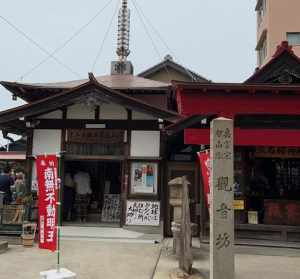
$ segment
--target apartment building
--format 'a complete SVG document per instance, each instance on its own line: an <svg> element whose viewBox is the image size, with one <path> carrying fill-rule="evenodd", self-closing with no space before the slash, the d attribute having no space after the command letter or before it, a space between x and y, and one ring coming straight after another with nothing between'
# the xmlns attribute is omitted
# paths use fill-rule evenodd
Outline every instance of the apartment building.
<svg viewBox="0 0 300 279"><path fill-rule="evenodd" d="M263 65L270 60L270 59L275 52L278 45L283 41L288 41L293 48L296 55L300 56L300 19L299 15L300 5L300 0L289 0L285 1L281 0L257 0L256 8L257 16L257 44L256 48L257 52L257 63L259 67Z"/></svg>

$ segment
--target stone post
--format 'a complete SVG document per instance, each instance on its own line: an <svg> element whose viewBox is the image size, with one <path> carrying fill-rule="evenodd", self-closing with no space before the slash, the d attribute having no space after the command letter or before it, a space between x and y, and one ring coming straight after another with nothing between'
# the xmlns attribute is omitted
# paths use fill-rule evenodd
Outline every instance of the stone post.
<svg viewBox="0 0 300 279"><path fill-rule="evenodd" d="M177 255L178 257L180 254L180 227L182 215L182 207L183 185L183 181L182 177L178 177L173 179L168 183L170 191L169 201L171 206L173 207L173 214L172 225L171 229L173 234L173 253Z"/></svg>
<svg viewBox="0 0 300 279"><path fill-rule="evenodd" d="M185 272L185 273L190 274L192 273L192 268L193 260L191 247L192 245L192 239L191 226L190 215L189 196L188 181L187 181L185 176L182 178L183 182L183 186L182 207L181 230L180 241L180 249L179 264L179 268Z"/></svg>
<svg viewBox="0 0 300 279"><path fill-rule="evenodd" d="M211 183L210 226L210 279L234 279L234 216L233 201L234 197L233 184L233 161L234 157L233 146L233 121L225 118L218 118L212 121L210 134L211 164L212 164Z"/></svg>

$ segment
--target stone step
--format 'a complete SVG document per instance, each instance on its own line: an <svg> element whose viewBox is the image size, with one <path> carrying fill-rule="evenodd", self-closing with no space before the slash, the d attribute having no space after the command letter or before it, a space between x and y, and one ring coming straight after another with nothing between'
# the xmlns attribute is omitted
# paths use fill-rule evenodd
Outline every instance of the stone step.
<svg viewBox="0 0 300 279"><path fill-rule="evenodd" d="M90 222L100 222L101 218L101 214L99 213L89 213L87 216L87 221Z"/></svg>
<svg viewBox="0 0 300 279"><path fill-rule="evenodd" d="M3 242L8 242L9 245L20 245L22 244L22 240L20 236L8 236L0 235L0 242L5 241Z"/></svg>
<svg viewBox="0 0 300 279"><path fill-rule="evenodd" d="M6 241L0 241L0 254L5 252L8 248L8 242Z"/></svg>

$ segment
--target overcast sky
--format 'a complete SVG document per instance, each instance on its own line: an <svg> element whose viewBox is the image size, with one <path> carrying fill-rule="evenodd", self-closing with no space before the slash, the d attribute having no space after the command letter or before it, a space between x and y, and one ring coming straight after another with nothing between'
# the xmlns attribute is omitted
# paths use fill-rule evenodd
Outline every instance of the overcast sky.
<svg viewBox="0 0 300 279"><path fill-rule="evenodd" d="M167 43L176 61L195 71L213 81L236 82L244 81L254 70L256 61L255 54L255 32L256 24L254 8L256 2L252 0L230 0L226 1L214 0L150 0L136 0L145 14ZM109 0L87 0L83 1L59 0L44 1L32 0L11 0L2 2L0 15L6 18L50 52L59 46L83 25L89 21ZM82 78L86 78L92 66L116 6L117 0L113 0L112 4L66 47L56 55L58 59L78 73ZM0 80L19 81L22 75L44 59L47 55L20 35L0 18L0 32L1 36L0 53ZM155 50L130 0L131 12L131 52L130 59L134 65L136 74L159 62L169 51L147 23L148 29L152 36L159 54ZM24 82L60 81L78 78L74 75L50 58L46 63L24 78ZM94 71L96 75L108 74L110 70L110 61L116 58L115 52L116 44L116 18L108 35L102 52ZM20 102L12 102L10 96L5 89L1 88L1 110L18 105Z"/></svg>
<svg viewBox="0 0 300 279"><path fill-rule="evenodd" d="M229 0L225 1L215 0L136 0L146 17L152 23L145 23L154 43L154 47L138 15L132 1L128 0L131 11L131 29L130 44L131 54L129 58L134 64L135 75L161 61L165 55L171 53L175 61L216 82L242 82L253 73L256 65L255 47L256 43L256 29L255 0ZM52 82L79 79L72 71L78 73L80 78L85 78L92 69L103 40L106 36L105 43L94 69L95 75L104 75L110 73L110 62L116 58L117 19L115 16L109 33L107 30L117 6L119 0L112 0L111 4L90 24L64 48L55 55L61 62L73 70L67 70L52 59L48 60L35 70L21 80L22 76L48 56L0 18L0 32L1 36L0 53L0 80L31 82ZM0 15L10 22L16 27L49 52L51 52L61 45L90 20L107 4L110 0L66 0L62 1L56 0L47 1L29 0L24 1L16 0L4 1L1 6ZM0 110L6 109L20 105L22 101L12 101L10 93L0 85L1 102ZM167 44L168 50L153 29L151 24L158 30L160 35ZM4 142L0 137L0 144Z"/></svg>

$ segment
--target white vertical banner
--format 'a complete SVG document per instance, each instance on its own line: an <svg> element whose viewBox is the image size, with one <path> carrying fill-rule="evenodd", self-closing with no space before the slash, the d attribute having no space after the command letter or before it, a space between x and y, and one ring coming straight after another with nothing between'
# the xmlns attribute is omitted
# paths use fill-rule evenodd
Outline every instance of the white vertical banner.
<svg viewBox="0 0 300 279"><path fill-rule="evenodd" d="M211 204L210 231L210 279L234 279L234 212L233 203L234 199L233 178L233 162L234 158L233 143L233 122L231 119L221 118L217 118L211 122L210 138L211 158L212 170L211 177Z"/></svg>

